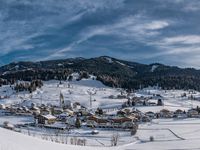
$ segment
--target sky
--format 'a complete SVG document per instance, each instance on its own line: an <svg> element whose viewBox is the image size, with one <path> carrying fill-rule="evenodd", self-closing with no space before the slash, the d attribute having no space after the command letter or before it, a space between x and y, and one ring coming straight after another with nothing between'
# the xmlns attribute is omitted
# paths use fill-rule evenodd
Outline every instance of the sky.
<svg viewBox="0 0 200 150"><path fill-rule="evenodd" d="M173 65L183 67L191 67L200 68L200 0L0 0L0 66L11 62L24 61L36 61L80 57L91 58L89 57L109 56L121 59L148 64L157 62L169 65Z"/></svg>

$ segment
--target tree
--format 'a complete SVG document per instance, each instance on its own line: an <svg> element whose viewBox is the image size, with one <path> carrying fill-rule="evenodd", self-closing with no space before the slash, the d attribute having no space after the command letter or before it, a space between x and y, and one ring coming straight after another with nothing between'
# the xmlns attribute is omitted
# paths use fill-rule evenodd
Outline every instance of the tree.
<svg viewBox="0 0 200 150"><path fill-rule="evenodd" d="M113 134L111 138L111 146L117 146L119 139L119 134L117 133L115 134Z"/></svg>
<svg viewBox="0 0 200 150"><path fill-rule="evenodd" d="M77 116L76 120L75 125L76 128L80 128L81 126L81 121Z"/></svg>
<svg viewBox="0 0 200 150"><path fill-rule="evenodd" d="M132 130L131 128L131 136L135 135L137 131L134 127Z"/></svg>
<svg viewBox="0 0 200 150"><path fill-rule="evenodd" d="M129 98L127 102L128 106L131 106L131 102Z"/></svg>
<svg viewBox="0 0 200 150"><path fill-rule="evenodd" d="M135 101L132 101L132 106L135 106Z"/></svg>
<svg viewBox="0 0 200 150"><path fill-rule="evenodd" d="M132 136L136 134L138 129L138 124L133 124L131 131L131 134Z"/></svg>
<svg viewBox="0 0 200 150"><path fill-rule="evenodd" d="M73 80L73 76L71 74L68 79L68 81L72 81Z"/></svg>
<svg viewBox="0 0 200 150"><path fill-rule="evenodd" d="M103 115L103 110L101 108L97 108L97 111L94 113L101 115Z"/></svg>
<svg viewBox="0 0 200 150"><path fill-rule="evenodd" d="M60 103L60 107L63 107L64 103L64 96L62 92L60 92L60 97L59 95Z"/></svg>
<svg viewBox="0 0 200 150"><path fill-rule="evenodd" d="M154 141L154 137L152 136L149 137L150 142L153 142Z"/></svg>
<svg viewBox="0 0 200 150"><path fill-rule="evenodd" d="M158 99L157 104L159 106L163 106L163 103L161 99Z"/></svg>
<svg viewBox="0 0 200 150"><path fill-rule="evenodd" d="M89 78L89 74L86 72L82 72L80 78L82 79L83 78L88 79Z"/></svg>
<svg viewBox="0 0 200 150"><path fill-rule="evenodd" d="M144 99L143 103L143 106L146 106L146 101Z"/></svg>

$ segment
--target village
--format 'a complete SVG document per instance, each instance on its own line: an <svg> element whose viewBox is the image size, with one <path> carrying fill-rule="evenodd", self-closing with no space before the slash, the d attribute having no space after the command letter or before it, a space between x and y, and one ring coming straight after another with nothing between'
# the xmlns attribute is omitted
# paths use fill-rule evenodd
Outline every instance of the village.
<svg viewBox="0 0 200 150"><path fill-rule="evenodd" d="M36 98L33 94L30 100L23 100L21 97L26 94L22 93L19 101L11 103L0 103L0 122L2 127L18 132L34 136L40 136L45 139L53 140L52 136L55 136L62 140L54 139L54 141L63 143L63 137L68 137L68 142L65 141L65 143L74 145L113 146L126 144L135 140L138 131L141 125L154 122L157 119L177 119L200 118L200 109L197 104L191 107L192 103L188 104L186 108L174 106L172 110L165 98L154 90L150 93L144 90L142 95L139 91L135 93L131 93L121 89L115 89L115 92L112 91L107 93L107 97L103 105L97 105L98 99L97 93L102 96L101 92L105 93L106 89L101 87L102 85L97 89L89 87L91 83L97 84L95 80L91 79L80 81L75 81L71 83L64 83L62 84L57 81L54 81L56 90L57 88L57 101L53 101L53 103L46 102L44 98L42 99L41 95ZM85 88L87 97L87 100L82 94L82 98L85 99L84 104L79 101L75 101L73 97L71 97L71 101L63 89L67 89L67 94L72 95L74 94L72 90L75 85L81 90ZM180 99L191 99L190 91L188 94L181 92ZM106 138L107 142L104 143L97 138L102 138L102 134L109 133ZM130 139L125 142L120 141L120 136L125 138ZM97 137L95 145L91 140L93 136ZM51 82L50 87L53 90L53 85ZM154 140L150 135L149 140ZM44 93L40 92L38 93L44 96ZM112 103L113 102L117 100L116 104ZM29 121L20 121L27 119ZM111 103L106 104L106 101ZM84 87L90 88L88 90ZM70 87L72 91L69 91ZM17 118L20 118L18 122Z"/></svg>
<svg viewBox="0 0 200 150"><path fill-rule="evenodd" d="M48 136L54 134L58 136L62 136L66 135L71 137L69 144L87 145L86 140L83 135L79 135L75 138L81 137L77 143L77 139L74 139L74 135L73 131L78 130L82 130L84 134L87 133L92 140L92 136L101 136L101 132L112 132L111 136L106 138L113 141L111 145L117 145L119 138L117 134L119 132L125 132L127 137L134 137L136 134L140 125L147 123L151 123L153 119L167 119L171 118L175 119L198 118L200 117L200 110L198 106L194 107L190 109L183 109L179 108L171 110L165 108L165 101L161 94L151 94L151 96L139 96L134 93L128 93L124 91L119 91L118 89L117 95L112 95L114 94L108 96L109 101L113 101L116 99L121 100L121 104L110 106L92 107L96 100L93 100L93 96L92 92L89 92L88 107L84 106L78 101L74 101L66 100L64 95L61 91L58 95L58 101L54 104L45 103L41 103L41 101L37 101L40 103L34 103L31 101L28 106L25 101L19 101L18 103L4 104L0 104L0 118L7 117L17 118L19 117L23 118L28 118L29 122L19 122L13 123L11 119L7 120L1 121L1 126L8 129L30 135L32 132L34 136L42 133ZM141 107L143 109L147 108L147 111L140 110ZM159 110L155 112L155 108L159 108ZM60 140L55 140L58 142Z"/></svg>

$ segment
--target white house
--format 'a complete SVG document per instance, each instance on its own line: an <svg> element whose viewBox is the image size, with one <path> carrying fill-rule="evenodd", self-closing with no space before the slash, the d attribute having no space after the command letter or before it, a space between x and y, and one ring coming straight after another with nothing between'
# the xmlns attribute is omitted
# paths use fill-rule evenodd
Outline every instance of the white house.
<svg viewBox="0 0 200 150"><path fill-rule="evenodd" d="M54 124L56 121L56 117L50 114L46 115L41 115L37 116L35 121L37 121L34 123L39 124L46 124L44 125L49 124Z"/></svg>
<svg viewBox="0 0 200 150"><path fill-rule="evenodd" d="M66 123L71 126L75 126L76 121L76 117L74 116L70 116L72 117L68 117L66 120Z"/></svg>
<svg viewBox="0 0 200 150"><path fill-rule="evenodd" d="M69 100L64 100L64 106L68 108L73 108L73 103Z"/></svg>
<svg viewBox="0 0 200 150"><path fill-rule="evenodd" d="M4 104L0 104L0 109L6 109L6 106Z"/></svg>

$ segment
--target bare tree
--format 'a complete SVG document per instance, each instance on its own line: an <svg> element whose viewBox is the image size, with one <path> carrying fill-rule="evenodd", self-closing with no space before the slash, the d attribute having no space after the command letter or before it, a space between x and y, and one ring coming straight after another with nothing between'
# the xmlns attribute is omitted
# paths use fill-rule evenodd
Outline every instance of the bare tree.
<svg viewBox="0 0 200 150"><path fill-rule="evenodd" d="M113 134L111 138L111 146L117 146L119 139L119 134L117 133L115 134Z"/></svg>
<svg viewBox="0 0 200 150"><path fill-rule="evenodd" d="M154 141L154 137L152 136L149 137L151 143L152 142Z"/></svg>

